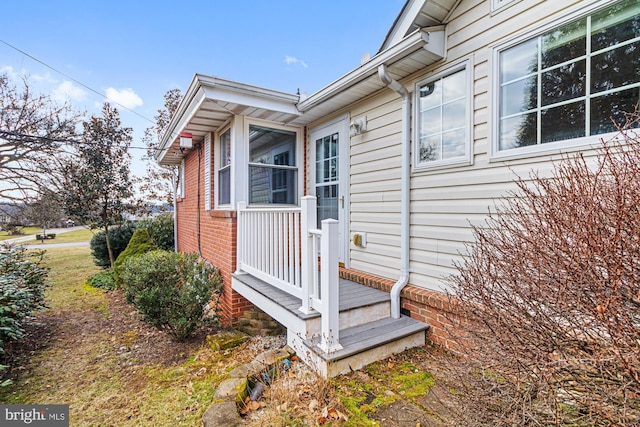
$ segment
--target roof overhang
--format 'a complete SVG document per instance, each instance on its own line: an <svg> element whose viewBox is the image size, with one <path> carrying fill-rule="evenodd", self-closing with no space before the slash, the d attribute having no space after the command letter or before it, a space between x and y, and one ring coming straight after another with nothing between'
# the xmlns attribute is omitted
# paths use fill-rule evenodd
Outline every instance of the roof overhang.
<svg viewBox="0 0 640 427"><path fill-rule="evenodd" d="M407 0L398 16L389 30L387 35L379 51L381 52L393 45L417 29L431 27L441 25L446 25L452 13L462 0Z"/></svg>
<svg viewBox="0 0 640 427"><path fill-rule="evenodd" d="M196 74L187 90L183 99L169 124L156 152L156 160L162 165L175 165L180 163L183 156L180 146L180 132L191 132L195 143L201 142L206 134L216 130L234 115L240 115L257 118L276 123L285 123L290 122L297 118L301 113L295 108L300 96L239 83L234 81L204 75Z"/></svg>
<svg viewBox="0 0 640 427"><path fill-rule="evenodd" d="M392 79L400 80L443 59L445 55L445 30L444 25L416 30L394 45L379 53L357 68L302 101L299 96L240 83L211 76L196 74L176 112L171 120L156 152L156 160L162 165L178 165L183 157L179 143L181 131L192 133L194 143L202 142L206 133L218 130L232 116L241 115L289 125L302 126L312 123L334 112L375 93L385 87L378 75L378 67L384 63Z"/></svg>
<svg viewBox="0 0 640 427"><path fill-rule="evenodd" d="M302 115L292 120L289 124L298 125L308 124L364 98L382 89L386 86L378 77L378 66L385 64L390 75L396 80L400 80L432 64L441 60L445 57L445 26L439 26L426 29L418 29L395 45L381 52L362 65L299 103L298 108Z"/></svg>

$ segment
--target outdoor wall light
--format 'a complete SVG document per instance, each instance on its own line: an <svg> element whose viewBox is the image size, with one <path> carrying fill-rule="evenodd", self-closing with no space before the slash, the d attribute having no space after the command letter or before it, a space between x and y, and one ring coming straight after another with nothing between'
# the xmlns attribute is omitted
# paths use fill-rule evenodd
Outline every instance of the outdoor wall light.
<svg viewBox="0 0 640 427"><path fill-rule="evenodd" d="M186 132L181 132L180 135L180 148L182 149L187 148L189 149L193 147L193 144L192 133Z"/></svg>
<svg viewBox="0 0 640 427"><path fill-rule="evenodd" d="M366 116L364 116L353 120L350 124L349 129L349 133L351 137L358 135L367 130L367 120Z"/></svg>

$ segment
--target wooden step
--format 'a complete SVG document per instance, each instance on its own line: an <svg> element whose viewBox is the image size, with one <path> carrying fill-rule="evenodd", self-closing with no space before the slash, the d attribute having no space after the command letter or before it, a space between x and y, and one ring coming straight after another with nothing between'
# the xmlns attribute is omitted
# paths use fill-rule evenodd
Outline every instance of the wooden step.
<svg viewBox="0 0 640 427"><path fill-rule="evenodd" d="M339 343L344 348L327 354L318 347L319 337L312 338L304 341L305 346L309 348L315 356L314 364L319 364L318 368L330 377L362 368L363 366L388 357L395 353L401 352L407 349L425 344L425 332L430 326L406 316L402 316L398 320L388 317L357 326L340 330Z"/></svg>
<svg viewBox="0 0 640 427"><path fill-rule="evenodd" d="M238 292L287 328L292 329L296 334L301 333L304 337L309 333L313 334L320 330L320 313L315 311L306 314L299 311L301 300L249 274L235 274L233 276L233 288ZM340 324L344 327L350 327L390 315L390 297L388 293L340 278L339 287L339 300ZM308 323L304 332L297 325L300 320Z"/></svg>

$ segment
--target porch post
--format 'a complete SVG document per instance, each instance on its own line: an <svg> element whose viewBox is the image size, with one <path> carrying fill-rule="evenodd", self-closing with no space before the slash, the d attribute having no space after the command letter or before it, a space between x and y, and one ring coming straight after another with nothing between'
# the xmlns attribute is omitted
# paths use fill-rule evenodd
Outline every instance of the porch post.
<svg viewBox="0 0 640 427"><path fill-rule="evenodd" d="M242 265L245 261L245 247L244 236L246 232L246 223L244 215L244 211L246 208L246 202L238 202L237 207L237 216L236 235L237 233L236 241L236 273L242 273Z"/></svg>
<svg viewBox="0 0 640 427"><path fill-rule="evenodd" d="M321 252L321 296L322 302L321 325L321 338L319 347L326 353L331 353L343 348L339 343L339 288L338 233L339 221L332 219L326 219L322 221Z"/></svg>
<svg viewBox="0 0 640 427"><path fill-rule="evenodd" d="M317 228L316 197L312 196L305 196L301 198L301 251L302 255L301 276L302 304L299 310L307 315L312 311L311 304L311 296L315 293L311 290L314 282L314 274L317 274L317 257L313 242L313 238L309 235L309 230Z"/></svg>

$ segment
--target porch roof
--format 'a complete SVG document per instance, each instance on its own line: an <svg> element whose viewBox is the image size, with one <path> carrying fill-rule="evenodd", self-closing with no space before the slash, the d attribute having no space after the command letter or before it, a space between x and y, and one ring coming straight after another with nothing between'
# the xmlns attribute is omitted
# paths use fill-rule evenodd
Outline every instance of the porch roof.
<svg viewBox="0 0 640 427"><path fill-rule="evenodd" d="M161 165L179 164L182 157L179 145L181 131L192 133L194 142L202 142L206 133L217 130L221 126L233 115L242 115L278 123L288 123L300 115L296 107L300 96L245 84L225 79L200 74L196 74L185 94L160 143L156 158Z"/></svg>

